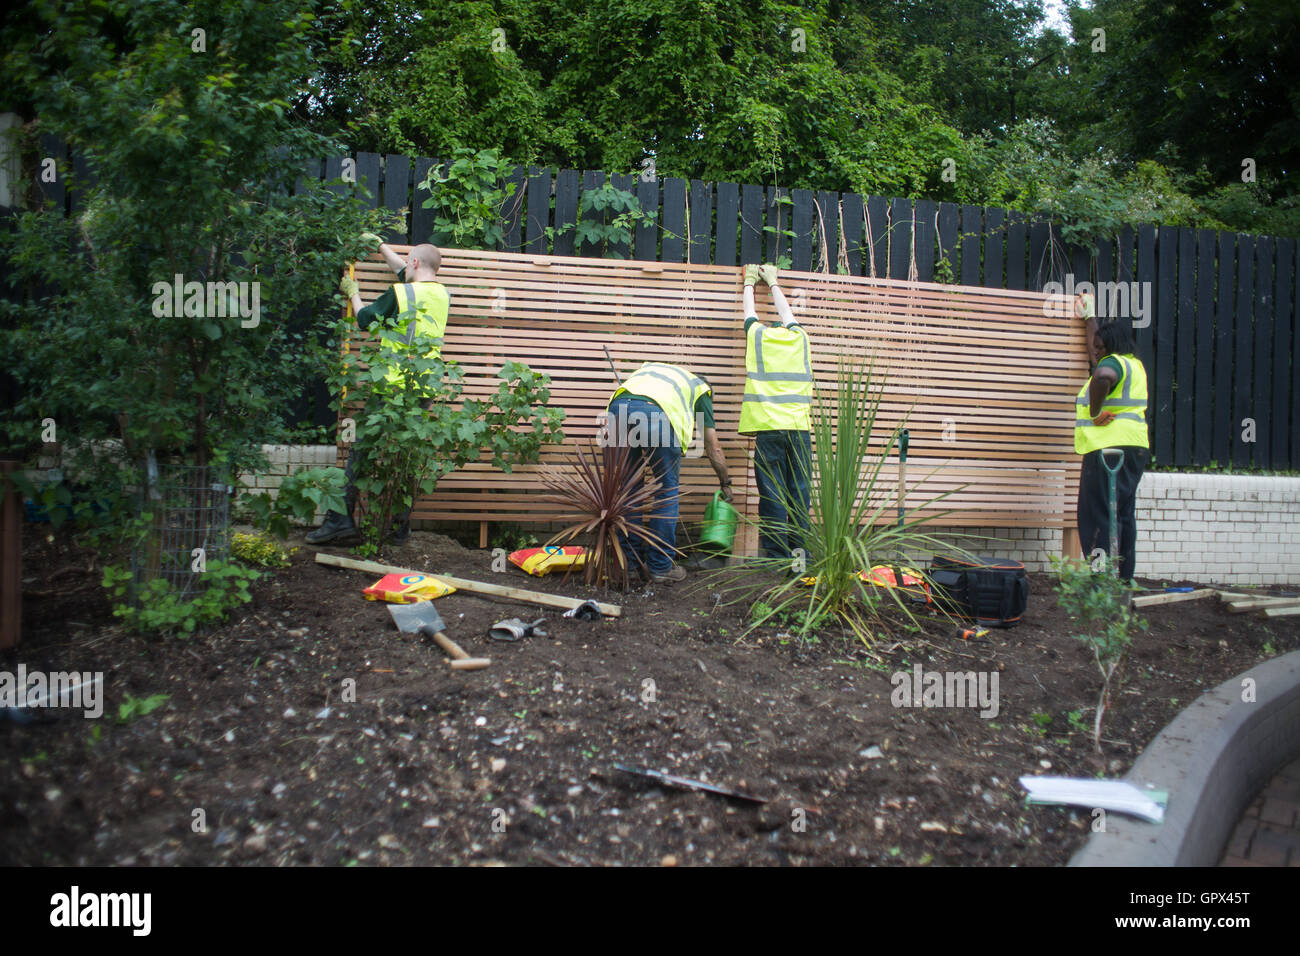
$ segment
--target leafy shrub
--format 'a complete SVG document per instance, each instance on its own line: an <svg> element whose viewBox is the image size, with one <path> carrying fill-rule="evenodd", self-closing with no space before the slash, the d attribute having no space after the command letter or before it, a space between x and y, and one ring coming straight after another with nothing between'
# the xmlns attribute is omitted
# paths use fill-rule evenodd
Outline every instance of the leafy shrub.
<svg viewBox="0 0 1300 956"><path fill-rule="evenodd" d="M463 147L455 150L453 161L431 169L419 187L430 192L422 206L435 209L433 232L429 240L435 245L462 249L495 249L503 242L502 210L505 203L514 193L517 183L502 183L509 166L494 149L476 151Z"/></svg>
<svg viewBox="0 0 1300 956"><path fill-rule="evenodd" d="M613 247L630 244L634 228L641 223L655 221L655 211L644 211L637 197L629 191L616 188L609 181L600 186L583 190L579 205L579 219L575 222L566 223L559 227L548 227L546 233L549 240L567 231L573 231L579 248L584 244L597 245L602 257L622 259L624 255Z"/></svg>
<svg viewBox="0 0 1300 956"><path fill-rule="evenodd" d="M344 512L346 482L343 470L335 466L301 469L282 481L274 497L265 492L246 491L240 500L240 505L249 511L254 525L283 539L287 537L291 520L305 524L311 523L318 510Z"/></svg>
<svg viewBox="0 0 1300 956"><path fill-rule="evenodd" d="M202 574L204 588L199 594L181 595L165 578L156 577L146 582L138 595L137 607L128 601L132 575L129 569L114 565L106 566L102 586L109 590L115 601L113 613L129 627L141 633L152 633L164 636L189 635L205 625L222 621L231 609L251 600L250 585L261 577L261 573L235 563L213 560Z"/></svg>
<svg viewBox="0 0 1300 956"><path fill-rule="evenodd" d="M282 568L291 566L291 556L297 549L289 550L264 535L258 534L235 533L232 540L231 552L234 557L247 564L265 568Z"/></svg>
<svg viewBox="0 0 1300 956"><path fill-rule="evenodd" d="M1095 749L1101 754L1101 726L1115 690L1119 687L1119 673L1126 658L1135 631L1145 631L1148 623L1134 614L1131 607L1131 596L1136 586L1119 578L1117 567L1094 573L1087 562L1077 559L1063 560L1053 555L1052 560L1057 576L1056 590L1060 605L1082 631L1071 636L1087 645L1092 652L1103 681L1092 729Z"/></svg>
<svg viewBox="0 0 1300 956"><path fill-rule="evenodd" d="M550 406L550 378L521 363L506 362L500 370L497 390L483 399L461 399L463 371L456 363L428 357L436 342L418 332L397 351L385 338L395 334L387 330L364 341L358 355L348 353L334 379L335 393L364 406L357 420L357 447L364 447L365 460L354 480L357 489L365 498L364 512L357 516L364 540L359 553L375 554L392 533L392 518L409 511L418 495L431 495L441 477L488 452L492 465L510 474L515 464L536 462L544 444L562 442L563 409ZM394 387L386 378L392 369L400 370L400 387Z"/></svg>

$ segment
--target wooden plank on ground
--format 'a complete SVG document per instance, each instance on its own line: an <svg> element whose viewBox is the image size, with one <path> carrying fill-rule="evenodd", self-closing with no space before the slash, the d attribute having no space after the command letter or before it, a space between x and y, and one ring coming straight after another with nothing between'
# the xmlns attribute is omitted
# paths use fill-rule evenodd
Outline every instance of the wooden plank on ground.
<svg viewBox="0 0 1300 956"><path fill-rule="evenodd" d="M389 565L371 561L353 559L323 552L316 552L316 562L324 565L385 575L390 574L421 574L431 576L462 591L487 596L571 609L585 603L585 599L573 598L504 585L496 585L471 580L433 571L424 571ZM605 616L621 616L621 606L598 602L594 602Z"/></svg>
<svg viewBox="0 0 1300 956"><path fill-rule="evenodd" d="M1146 595L1135 597L1132 601L1132 606L1136 608L1164 605L1186 601L1197 600L1214 595L1218 592L1213 588L1205 588L1187 592L1181 592Z"/></svg>

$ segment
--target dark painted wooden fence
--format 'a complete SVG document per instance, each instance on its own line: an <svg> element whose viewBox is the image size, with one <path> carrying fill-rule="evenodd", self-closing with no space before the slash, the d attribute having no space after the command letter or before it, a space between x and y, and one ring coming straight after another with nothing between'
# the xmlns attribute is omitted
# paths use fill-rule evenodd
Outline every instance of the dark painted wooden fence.
<svg viewBox="0 0 1300 956"><path fill-rule="evenodd" d="M757 185L613 174L612 185L633 193L655 221L638 225L618 254L637 259L729 265L787 258L791 269L1017 289L1041 289L1048 283L1102 283L1099 311L1133 321L1138 352L1149 374L1152 451L1158 465L1300 469L1300 387L1292 355L1296 337L1296 240L1141 224L1092 249L1068 248L1053 223L997 208ZM515 167L508 178L517 188L505 206L502 251L598 257L601 250L573 238L582 192L605 183L605 172ZM356 179L333 185L338 191L360 188L373 205L407 211L404 228L386 237L393 242L425 242L433 229L433 211L422 206L427 193L419 188L436 159L362 153L310 163L303 176L327 180ZM75 212L76 194L65 195L62 181L49 187L46 195ZM48 155L66 157L60 145L50 141Z"/></svg>

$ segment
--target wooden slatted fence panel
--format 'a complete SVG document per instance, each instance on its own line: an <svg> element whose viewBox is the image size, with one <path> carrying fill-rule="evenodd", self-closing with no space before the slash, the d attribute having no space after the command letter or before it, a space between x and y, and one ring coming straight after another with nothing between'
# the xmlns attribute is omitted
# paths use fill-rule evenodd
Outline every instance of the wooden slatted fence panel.
<svg viewBox="0 0 1300 956"><path fill-rule="evenodd" d="M885 379L875 441L877 446L906 415L911 432L907 508L918 509L946 491L944 527L1072 527L1080 460L1073 452L1073 396L1087 376L1082 324L1069 320L1065 296L785 271L781 283L788 296L801 302L800 319L810 334L818 389L831 396L840 359L869 361ZM442 354L465 370L465 397L483 397L495 389L497 371L504 360L522 361L552 377L552 405L566 409L566 448L593 439L615 385L603 348L607 346L623 379L648 360L676 363L707 375L714 389L717 426L744 514L756 515L757 496L750 464L751 439L736 434L745 379L741 268L445 250L439 280L448 287L452 305ZM540 469L565 461L565 447L548 447L539 465L519 467L509 476L476 462L441 481L434 496L418 502L413 516L423 519L531 522L553 522L561 507L544 501ZM684 459L681 474L683 519L698 519L717 485L711 467L698 451ZM364 301L373 301L394 279L377 255L356 267ZM880 478L892 496L897 473L892 457ZM769 295L757 295L759 314L774 317Z"/></svg>

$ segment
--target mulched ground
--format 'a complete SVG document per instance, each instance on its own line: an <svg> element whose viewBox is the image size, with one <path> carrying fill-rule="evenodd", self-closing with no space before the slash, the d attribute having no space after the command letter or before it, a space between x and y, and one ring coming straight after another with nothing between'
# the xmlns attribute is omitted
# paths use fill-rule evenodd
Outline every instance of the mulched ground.
<svg viewBox="0 0 1300 956"><path fill-rule="evenodd" d="M359 596L377 575L320 567L306 546L225 626L190 640L146 640L117 626L85 553L28 525L23 574L29 588L42 588L51 570L70 569L24 605L24 644L0 655L0 669L104 671L108 707L99 721L65 710L57 720L23 726L0 720L0 864L507 864L1063 865L1089 835L1086 811L1024 806L1020 775L1123 776L1146 743L1198 694L1266 658L1300 647L1300 619L1228 615L1216 598L1153 608L1128 664L1123 691L1105 726L1105 757L1094 755L1089 728L1100 679L1087 647L1072 638L1046 577L1034 576L1026 621L981 643L961 643L941 618L876 644L877 661L849 638L831 633L804 647L773 625L745 635L747 608L719 604L708 581L618 594L588 594L578 581L492 573L490 555L425 532L384 557L392 564L622 603L623 617L601 622L566 621L559 612L458 593L437 601L452 638L494 662L486 671L451 672L438 648L396 633L384 607ZM998 673L999 714L984 720L975 708L895 708L890 674L922 669ZM616 762L663 770L766 797L763 806L671 788L614 770ZM546 616L551 636L502 645L486 638L492 622ZM161 709L126 724L113 720L124 696L170 695ZM356 700L344 700L345 678L355 680Z"/></svg>

